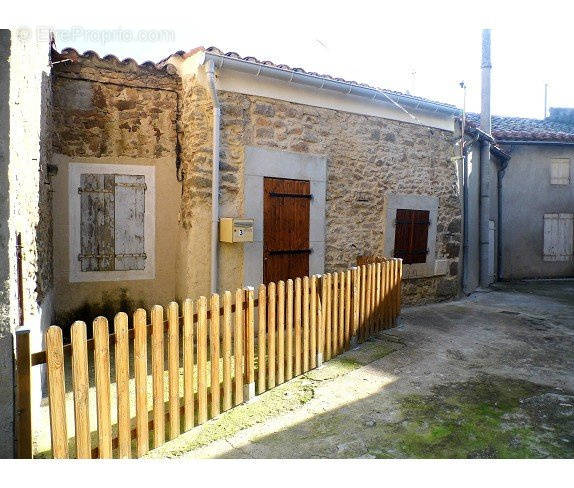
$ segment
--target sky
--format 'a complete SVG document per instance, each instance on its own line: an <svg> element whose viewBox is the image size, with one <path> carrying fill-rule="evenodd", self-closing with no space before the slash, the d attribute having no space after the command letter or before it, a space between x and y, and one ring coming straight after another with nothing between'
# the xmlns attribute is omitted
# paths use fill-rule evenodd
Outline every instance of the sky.
<svg viewBox="0 0 574 488"><path fill-rule="evenodd" d="M536 3L486 0L479 2L440 0L420 2L314 1L224 1L199 3L193 0L133 3L101 0L93 3L57 1L19 8L11 2L3 16L10 27L27 30L40 37L50 28L56 31L57 48L74 47L79 51L94 50L102 56L111 53L121 58L130 57L139 62L148 60L157 61L176 51L214 45L225 51L234 51L243 56L251 56L386 88L410 93L463 107L463 92L458 83L464 80L467 87L467 110L480 111L481 28L492 28L492 114L540 118L544 116L544 85L548 84L548 106L574 107L574 35L571 28L574 2L548 0Z"/></svg>

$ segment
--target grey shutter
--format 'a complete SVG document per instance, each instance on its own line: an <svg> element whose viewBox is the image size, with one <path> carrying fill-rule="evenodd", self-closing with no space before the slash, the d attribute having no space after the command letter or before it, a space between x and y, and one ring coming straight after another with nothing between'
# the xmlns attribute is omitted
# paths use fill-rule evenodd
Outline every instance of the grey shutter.
<svg viewBox="0 0 574 488"><path fill-rule="evenodd" d="M119 271L130 270L144 270L146 257L145 252L145 235L144 231L145 197L146 185L144 175L115 175L115 269Z"/></svg>
<svg viewBox="0 0 574 488"><path fill-rule="evenodd" d="M115 238L114 227L115 212L114 207L114 175L94 174L81 174L79 192L81 196L80 253L81 271L110 271L114 269L114 242Z"/></svg>

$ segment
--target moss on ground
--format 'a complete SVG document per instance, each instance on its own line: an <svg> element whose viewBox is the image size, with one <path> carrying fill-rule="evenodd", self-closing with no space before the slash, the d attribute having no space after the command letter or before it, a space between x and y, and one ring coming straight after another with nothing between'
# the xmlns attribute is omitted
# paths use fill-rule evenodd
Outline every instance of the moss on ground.
<svg viewBox="0 0 574 488"><path fill-rule="evenodd" d="M295 409L311 400L314 394L314 390L310 382L302 378L297 378L273 389L256 398L253 402L240 405L183 435L178 439L149 453L148 457L176 457L186 452L209 444L213 442L233 435L241 430L262 422L271 417L276 416Z"/></svg>
<svg viewBox="0 0 574 488"><path fill-rule="evenodd" d="M400 400L401 421L394 424L382 424L368 451L377 457L446 458L515 458L574 457L574 397L530 382L493 376L484 376L464 383L436 386L431 395L409 395Z"/></svg>

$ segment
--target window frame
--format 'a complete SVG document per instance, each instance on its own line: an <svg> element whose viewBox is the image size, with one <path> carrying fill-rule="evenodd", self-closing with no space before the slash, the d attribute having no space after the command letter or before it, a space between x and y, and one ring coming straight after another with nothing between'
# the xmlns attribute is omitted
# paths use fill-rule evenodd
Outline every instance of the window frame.
<svg viewBox="0 0 574 488"><path fill-rule="evenodd" d="M84 163L73 162L68 165L69 234L69 282L125 281L155 279L155 273L155 167L150 165L108 164ZM81 252L81 197L79 191L81 174L85 173L96 174L110 174L141 175L145 177L146 189L145 193L144 236L144 246L146 257L144 270L82 271L78 256Z"/></svg>

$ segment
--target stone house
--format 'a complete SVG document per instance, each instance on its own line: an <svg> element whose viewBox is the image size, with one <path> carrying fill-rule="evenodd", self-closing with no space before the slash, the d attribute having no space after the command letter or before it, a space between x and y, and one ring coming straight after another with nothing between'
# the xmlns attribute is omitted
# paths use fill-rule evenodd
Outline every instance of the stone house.
<svg viewBox="0 0 574 488"><path fill-rule="evenodd" d="M89 300L103 301L124 295L147 306L175 299L290 277L272 272L273 266L314 274L346 268L361 254L392 255L395 248L397 209L418 210L428 217L423 253L405 267L405 302L420 303L456 297L458 290L458 264L461 235L461 209L457 163L454 154L456 108L447 105L238 56L211 48L176 54L157 64L141 64L67 50L53 54L61 62L53 68L53 163L59 170L53 182L53 226L59 238L54 241L54 309L58 316L69 317L89 307ZM266 234L284 224L280 221L270 222L264 214L264 183L287 189L284 179L308 182L307 200L290 198L281 206L298 204L308 221L294 231L304 239L293 256L270 254ZM119 221L119 212L132 197L130 193L110 193L89 203L90 192L103 190L112 176L140 175L145 183L145 204L140 197L139 223ZM217 242L212 254L212 230L219 217L253 219L253 242L237 243ZM115 205L115 212L108 212L115 228L106 240L107 225L83 225L82 206ZM122 250L146 256L141 262L117 263ZM121 233L132 232L138 226L140 246L119 241ZM92 247L102 254L116 254L115 263L89 258ZM218 203L212 201L214 179L220 179ZM220 128L215 133L218 150L214 152L214 114ZM214 71L214 91L210 86L210 65ZM284 215L286 226L295 225L288 213ZM214 153L220 175L213 176ZM82 241L92 232L92 245ZM91 174L92 182L81 180Z"/></svg>
<svg viewBox="0 0 574 488"><path fill-rule="evenodd" d="M52 322L67 328L75 318L90 321L97 315L143 307L293 276L334 271L353 265L359 255L395 255L404 259L404 304L415 304L455 298L459 294L462 229L461 163L456 150L459 133L455 107L417 97L211 49L177 53L158 63L142 63L68 49L59 52L45 44L2 30L0 60L0 91L9 104L0 103L1 183L9 199L0 206L0 227L2 272L0 342L0 456L11 457L13 444L14 338L18 326L30 327L34 350L41 350L43 333ZM233 218L253 236L246 242L220 242L219 218Z"/></svg>

